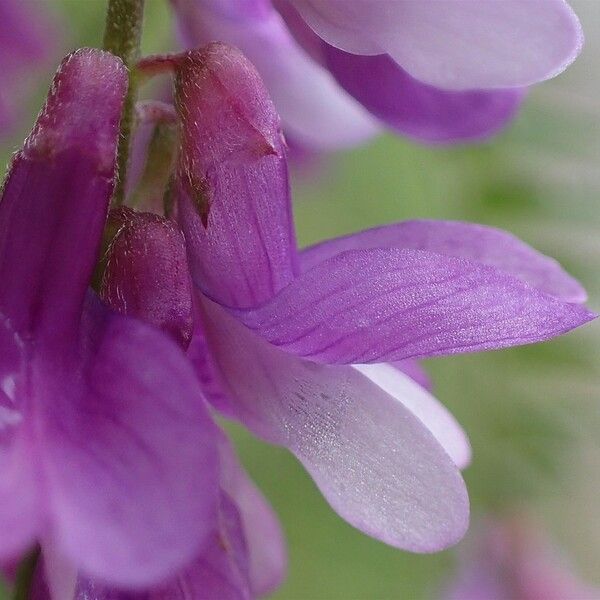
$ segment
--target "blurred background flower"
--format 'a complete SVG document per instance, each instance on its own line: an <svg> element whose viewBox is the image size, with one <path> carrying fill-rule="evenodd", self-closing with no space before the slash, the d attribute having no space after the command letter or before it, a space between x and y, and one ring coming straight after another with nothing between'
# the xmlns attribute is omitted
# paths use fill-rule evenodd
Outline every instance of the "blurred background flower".
<svg viewBox="0 0 600 600"><path fill-rule="evenodd" d="M564 75L533 88L517 118L504 133L484 145L432 150L393 136L382 137L359 149L330 157L318 169L298 171L294 183L295 213L301 246L379 224L413 218L462 219L508 229L541 251L555 257L589 289L591 309L600 309L600 125L600 3L584 0L570 2L581 20L587 39L582 55ZM600 586L600 446L597 433L600 427L600 324L596 323L565 338L534 347L426 361L437 394L465 428L473 446L473 463L465 473L475 517L516 510L536 514L536 524L550 544L559 546L568 570L591 586ZM281 517L290 548L290 574L274 597L284 599L410 598L428 600L438 597L443 585L458 573L460 559L478 534L476 527L457 549L430 556L403 553L368 538L344 523L329 508L299 464L282 449L269 448L236 427L231 427L242 461ZM36 0L40 7L51 7L55 18L63 23L53 64L71 47L100 44L105 0ZM171 31L164 25L170 17L167 1L148 0L144 52L154 52L172 47ZM4 139L0 152L6 161L32 123L33 110L49 86L52 68L38 77L38 97L21 103L23 116L12 139Z"/></svg>

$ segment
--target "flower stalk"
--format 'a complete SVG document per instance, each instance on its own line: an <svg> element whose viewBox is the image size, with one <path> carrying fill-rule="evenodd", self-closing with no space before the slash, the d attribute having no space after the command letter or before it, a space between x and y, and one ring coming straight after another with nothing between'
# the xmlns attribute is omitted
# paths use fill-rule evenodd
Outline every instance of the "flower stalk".
<svg viewBox="0 0 600 600"><path fill-rule="evenodd" d="M104 49L121 58L129 71L129 86L126 100L121 119L117 166L118 177L113 197L113 204L118 206L122 204L124 200L127 166L129 157L130 140L135 118L134 108L138 89L138 74L135 66L140 56L140 48L145 0L109 0L107 12L103 44Z"/></svg>
<svg viewBox="0 0 600 600"><path fill-rule="evenodd" d="M30 598L30 594L33 582L33 579L40 552L39 548L35 548L33 551L26 555L19 566L13 593L12 600L27 600Z"/></svg>

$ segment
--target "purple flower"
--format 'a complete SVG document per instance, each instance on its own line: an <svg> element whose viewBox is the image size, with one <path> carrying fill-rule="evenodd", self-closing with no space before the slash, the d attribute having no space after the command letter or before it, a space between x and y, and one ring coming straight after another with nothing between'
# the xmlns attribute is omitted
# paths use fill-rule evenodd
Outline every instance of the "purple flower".
<svg viewBox="0 0 600 600"><path fill-rule="evenodd" d="M0 137L10 132L14 124L19 105L22 101L22 96L27 73L47 59L53 45L51 41L51 28L45 6L41 3L30 0L3 0L0 7Z"/></svg>
<svg viewBox="0 0 600 600"><path fill-rule="evenodd" d="M593 600L599 596L600 591L592 588L579 580L556 551L533 525L518 519L505 519L501 521L488 521L480 526L476 536L476 542L464 556L458 573L442 594L443 600L503 600L507 598L514 600Z"/></svg>
<svg viewBox="0 0 600 600"><path fill-rule="evenodd" d="M442 143L478 140L498 132L515 114L525 93L521 88L556 75L575 59L581 48L583 39L578 19L563 0L516 0L509 2L459 0L444 2L429 0L317 0L227 0L173 0L183 44L191 48L217 40L238 46L255 65L271 93L287 136L301 144L318 149L329 149L355 144L377 133L376 122L360 105L385 125L413 139L431 143Z"/></svg>
<svg viewBox="0 0 600 600"><path fill-rule="evenodd" d="M0 206L0 479L0 563L15 558L37 542L54 550L54 555L88 576L128 587L148 585L170 576L191 560L213 531L218 495L218 434L204 402L196 377L181 349L155 328L108 310L88 288L95 267L115 176L115 159L120 117L127 84L127 72L118 58L100 51L83 49L66 57L58 71L47 101L23 149L14 156L2 194Z"/></svg>
<svg viewBox="0 0 600 600"><path fill-rule="evenodd" d="M594 316L580 305L586 293L560 266L506 233L494 229L463 223L422 221L397 224L330 241L299 252L294 238L285 153L277 115L257 72L238 51L217 43L204 49L169 59L176 70L176 103L181 122L182 140L174 186L179 221L185 236L203 336L196 333L188 350L206 383L205 391L220 410L238 418L263 439L286 446L300 459L334 509L357 528L394 546L427 553L449 546L462 537L468 522L468 497L459 470L469 462L469 446L464 433L442 405L398 369L383 362L504 347L546 340L589 321Z"/></svg>
<svg viewBox="0 0 600 600"><path fill-rule="evenodd" d="M77 572L73 564L57 560L56 549L47 546L43 548L46 574L38 572L35 600L47 599L51 587L58 598L67 597L77 600L115 600L152 598L170 600L195 600L199 598L220 600L252 598L270 593L281 583L286 570L286 552L282 533L278 521L269 505L244 472L225 436L221 433L218 438L219 456L219 506L209 537L199 549L194 559L172 578L144 591L128 592ZM122 208L111 212L109 228L117 232L109 248L101 294L108 305L119 312L133 316L163 330L185 347L188 343L192 313L192 289L188 270L183 236L175 223L157 215ZM69 582L62 597L59 592L65 582Z"/></svg>
<svg viewBox="0 0 600 600"><path fill-rule="evenodd" d="M310 26L331 45L355 54L374 55L386 53L419 81L445 89L455 90L527 86L555 76L571 64L581 50L583 38L578 19L564 0L512 0L508 2L497 2L493 0L455 0L449 3L433 0L290 0Z"/></svg>

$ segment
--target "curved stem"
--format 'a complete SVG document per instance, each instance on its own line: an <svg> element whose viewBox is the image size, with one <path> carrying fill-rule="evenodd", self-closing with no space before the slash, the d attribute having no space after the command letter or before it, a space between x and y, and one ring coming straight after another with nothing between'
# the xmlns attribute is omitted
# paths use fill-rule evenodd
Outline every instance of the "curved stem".
<svg viewBox="0 0 600 600"><path fill-rule="evenodd" d="M124 198L127 168L129 156L130 140L134 122L134 107L137 94L138 78L135 66L139 58L145 0L109 0L103 44L104 49L120 57L129 70L129 86L121 121L121 133L118 150L118 158L117 162L118 174L113 200L114 205L122 205Z"/></svg>

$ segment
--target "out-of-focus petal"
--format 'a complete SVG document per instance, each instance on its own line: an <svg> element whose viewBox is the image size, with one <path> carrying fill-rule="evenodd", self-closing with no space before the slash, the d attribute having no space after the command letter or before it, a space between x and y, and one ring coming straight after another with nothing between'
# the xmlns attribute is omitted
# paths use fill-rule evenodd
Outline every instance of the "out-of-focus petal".
<svg viewBox="0 0 600 600"><path fill-rule="evenodd" d="M182 148L179 155L176 189L180 222L186 238L191 272L196 285L218 302L231 306L246 307L264 302L291 280L296 270L297 256L293 229L286 158L277 115L259 75L249 61L237 50L222 44L211 44L200 51L192 51L182 58L176 68L176 103L182 124Z"/></svg>
<svg viewBox="0 0 600 600"><path fill-rule="evenodd" d="M474 529L474 544L463 556L458 571L453 580L446 585L439 597L445 600L503 600L507 598L516 598L526 600L594 600L600 597L600 590L588 585L580 579L562 555L541 535L541 531L528 522L513 518L495 522L489 520Z"/></svg>
<svg viewBox="0 0 600 600"><path fill-rule="evenodd" d="M355 365L356 369L380 387L391 396L400 402L418 418L428 428L452 459L458 468L463 469L467 467L471 459L471 448L466 434L448 410L435 398L411 379L389 364L372 364L370 365Z"/></svg>
<svg viewBox="0 0 600 600"><path fill-rule="evenodd" d="M274 592L282 583L287 571L287 553L285 539L278 518L264 496L251 480L240 464L230 443L224 435L220 444L221 468L221 487L235 503L240 515L248 551L249 574L253 597L263 597Z"/></svg>
<svg viewBox="0 0 600 600"><path fill-rule="evenodd" d="M200 554L183 570L175 577L150 589L138 592L130 592L107 586L96 580L81 576L78 581L74 600L251 600L252 596L248 585L248 559L242 524L238 510L234 503L226 494L222 494L218 514L215 518L213 531L204 545ZM36 598L32 600L48 600L45 598Z"/></svg>
<svg viewBox="0 0 600 600"><path fill-rule="evenodd" d="M255 66L269 91L281 118L284 130L298 143L319 150L332 149L356 144L376 134L379 130L377 123L358 103L337 84L329 72L309 56L294 39L281 17L273 8L269 0L171 0L179 18L179 26L184 43L191 48L201 46L213 41L222 41L238 47Z"/></svg>
<svg viewBox="0 0 600 600"><path fill-rule="evenodd" d="M456 92L444 90L422 83L412 77L387 55L365 56L350 54L325 44L324 50L328 67L340 84L373 114L398 132L419 141L431 143L449 143L481 140L498 132L515 116L525 92L520 88L492 91L472 91Z"/></svg>
<svg viewBox="0 0 600 600"><path fill-rule="evenodd" d="M35 72L37 67L41 67L54 48L52 26L44 4L33 0L3 0L0 4L0 137L13 129L19 113L19 107L23 102L23 92L27 87L29 76Z"/></svg>
<svg viewBox="0 0 600 600"><path fill-rule="evenodd" d="M151 213L139 213L126 208L121 208L111 212L108 225L118 231L110 245L100 296L115 311L134 317L158 327L170 335L183 347L187 347L192 334L192 292L184 239L181 231L174 222Z"/></svg>
<svg viewBox="0 0 600 600"><path fill-rule="evenodd" d="M0 6L0 65L4 71L8 70L13 73L24 65L34 63L41 60L45 55L51 43L49 37L49 26L42 4L33 0L4 0Z"/></svg>
<svg viewBox="0 0 600 600"><path fill-rule="evenodd" d="M256 309L233 311L245 324L272 343L287 351L322 362L335 363L368 363L502 348L545 340L566 332L594 318L583 306L567 303L540 291L498 269L469 260L421 250L390 248L349 250L320 263L296 279L269 302Z"/></svg>
<svg viewBox="0 0 600 600"><path fill-rule="evenodd" d="M43 325L44 334L55 338L74 335L87 289L95 265L108 204L114 184L114 167L121 109L127 87L127 74L122 62L111 54L97 50L84 49L67 56L58 71L48 100L22 150L14 158L4 187L0 213L0 309L18 331L32 332Z"/></svg>
<svg viewBox="0 0 600 600"><path fill-rule="evenodd" d="M524 281L546 293L568 302L583 303L588 296L580 283L562 269L557 261L540 253L508 232L477 224L449 221L416 220L378 227L323 242L305 249L301 253L301 269L305 270L346 250L376 248L404 248L434 252L442 255L460 257L497 268Z"/></svg>
<svg viewBox="0 0 600 600"><path fill-rule="evenodd" d="M364 532L391 545L418 552L431 552L450 546L464 534L468 520L468 500L464 483L455 465L427 428L404 406L352 367L320 365L281 351L247 329L218 305L204 298L203 303L209 341L223 382L236 402L240 417L254 432L271 442L286 446L300 459L332 506L342 517Z"/></svg>
<svg viewBox="0 0 600 600"><path fill-rule="evenodd" d="M83 373L79 376L67 357L46 357L46 363L39 365L37 389L43 389L47 397L40 403L46 486L53 512L56 540L67 557L85 573L124 586L150 585L172 575L196 555L214 523L218 480L215 429L200 393L196 377L180 349L157 330L126 317L111 314L90 296L87 303L81 343Z"/></svg>
<svg viewBox="0 0 600 600"><path fill-rule="evenodd" d="M419 361L412 359L406 359L401 361L397 361L389 363L390 365L399 370L425 389L429 391L433 390L433 385L428 374Z"/></svg>
<svg viewBox="0 0 600 600"><path fill-rule="evenodd" d="M42 514L36 477L38 458L30 443L32 433L26 422L28 407L19 402L23 389L27 386L27 369L25 348L21 339L12 329L9 322L0 313L0 474L0 529L3 533L0 537L0 560L3 564L12 562L33 544L42 518Z"/></svg>
<svg viewBox="0 0 600 600"><path fill-rule="evenodd" d="M310 26L329 44L355 54L388 54L416 79L433 86L454 90L523 87L552 77L563 71L577 56L584 41L579 20L564 0L455 0L448 2L433 0L291 0Z"/></svg>

